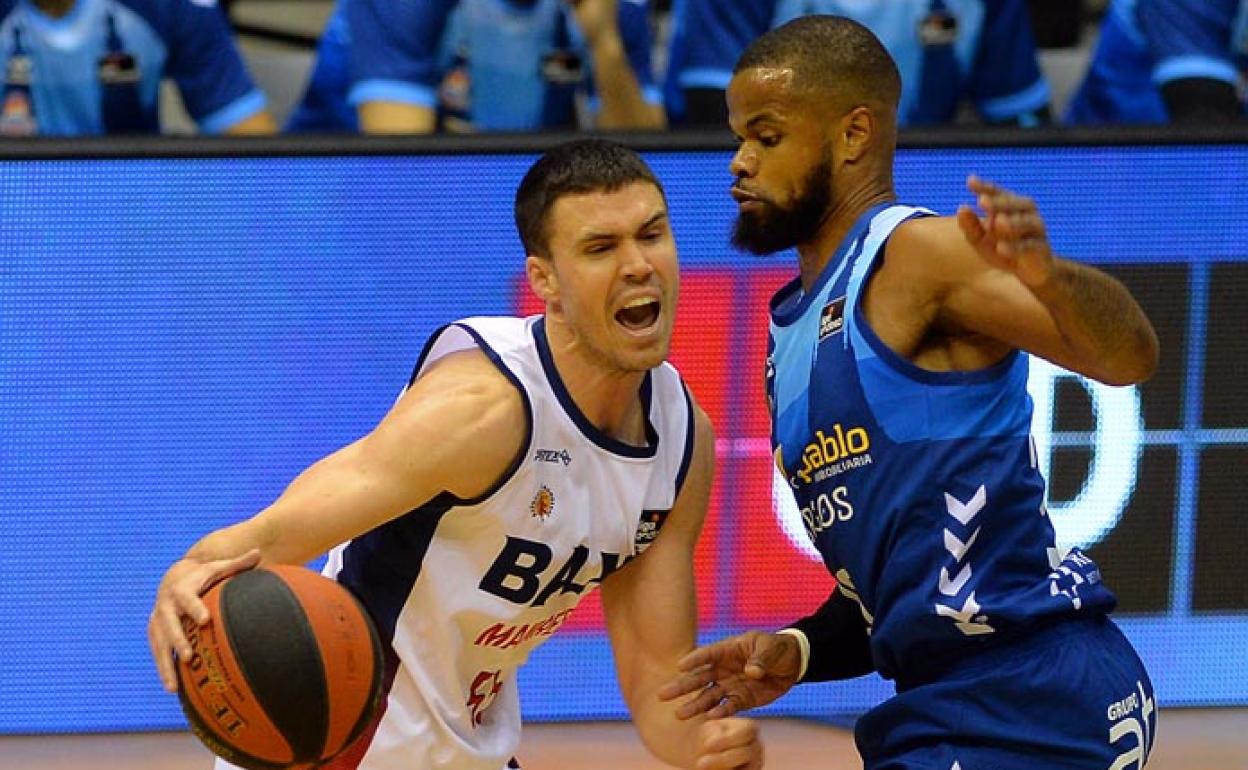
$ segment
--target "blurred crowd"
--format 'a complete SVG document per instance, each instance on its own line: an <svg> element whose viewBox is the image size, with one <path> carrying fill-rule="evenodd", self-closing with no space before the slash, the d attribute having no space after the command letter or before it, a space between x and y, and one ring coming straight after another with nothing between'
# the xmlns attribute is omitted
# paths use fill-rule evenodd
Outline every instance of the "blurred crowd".
<svg viewBox="0 0 1248 770"><path fill-rule="evenodd" d="M1248 68L1248 0L336 0L302 55L308 64L293 83L258 83L240 44L239 11L269 0L0 0L0 42L5 59L0 134L7 136L124 134L170 132L167 91L175 87L184 115L202 133L261 134L281 131L395 133L569 130L674 130L725 126L724 92L736 59L750 41L768 29L800 15L825 13L849 16L872 29L895 58L903 79L900 113L904 125L1066 125L1233 121L1245 118ZM271 3L278 16L316 12L317 3ZM277 44L298 51L299 37L280 34L269 13ZM298 97L276 105L271 95L278 90L296 90Z"/></svg>

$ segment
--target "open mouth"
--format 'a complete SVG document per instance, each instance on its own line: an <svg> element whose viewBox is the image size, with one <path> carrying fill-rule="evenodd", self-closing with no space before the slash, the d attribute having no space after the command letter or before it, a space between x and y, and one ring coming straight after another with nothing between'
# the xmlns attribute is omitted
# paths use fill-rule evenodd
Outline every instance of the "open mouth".
<svg viewBox="0 0 1248 770"><path fill-rule="evenodd" d="M657 323L660 313L661 306L657 299L648 297L635 299L630 302L623 308L615 313L616 321L630 331L642 331L650 328Z"/></svg>

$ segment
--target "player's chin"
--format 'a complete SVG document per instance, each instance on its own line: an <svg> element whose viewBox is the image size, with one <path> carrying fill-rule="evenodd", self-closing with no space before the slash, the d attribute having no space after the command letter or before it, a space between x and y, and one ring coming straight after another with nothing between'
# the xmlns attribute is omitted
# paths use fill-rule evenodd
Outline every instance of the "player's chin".
<svg viewBox="0 0 1248 770"><path fill-rule="evenodd" d="M640 333L637 329L617 329L622 343L619 347L620 359L625 368L631 371L646 371L654 368L666 360L670 349L670 324L658 324Z"/></svg>

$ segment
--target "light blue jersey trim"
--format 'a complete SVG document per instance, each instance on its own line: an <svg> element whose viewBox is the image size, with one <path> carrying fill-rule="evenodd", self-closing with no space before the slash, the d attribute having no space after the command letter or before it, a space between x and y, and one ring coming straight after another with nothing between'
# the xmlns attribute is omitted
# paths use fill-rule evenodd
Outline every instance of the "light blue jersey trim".
<svg viewBox="0 0 1248 770"><path fill-rule="evenodd" d="M704 88L727 89L732 77L732 71L706 68L690 68L679 74L678 81L679 85L684 88Z"/></svg>
<svg viewBox="0 0 1248 770"><path fill-rule="evenodd" d="M266 107L266 100L264 94L258 90L253 90L224 107L210 114L199 121L200 128L204 133L217 134L222 133L238 123L263 111Z"/></svg>
<svg viewBox="0 0 1248 770"><path fill-rule="evenodd" d="M1013 118L1026 113L1042 109L1050 104L1050 90L1047 81L1040 79L1022 91L1009 95L981 101L979 107L982 113L990 120L1001 120Z"/></svg>
<svg viewBox="0 0 1248 770"><path fill-rule="evenodd" d="M349 92L348 103L357 106L364 103L378 101L393 102L435 109L437 102L435 89L426 86L398 80L376 79L362 81L353 86Z"/></svg>
<svg viewBox="0 0 1248 770"><path fill-rule="evenodd" d="M1236 85L1238 81L1238 72L1231 63L1221 59L1197 55L1190 55L1165 59L1153 69L1153 82L1160 86L1179 79L1192 78L1212 79Z"/></svg>

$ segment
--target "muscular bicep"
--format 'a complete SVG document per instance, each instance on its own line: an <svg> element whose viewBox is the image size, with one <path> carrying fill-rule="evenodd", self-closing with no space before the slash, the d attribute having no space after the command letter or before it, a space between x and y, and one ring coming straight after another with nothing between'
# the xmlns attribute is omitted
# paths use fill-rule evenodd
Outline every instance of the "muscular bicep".
<svg viewBox="0 0 1248 770"><path fill-rule="evenodd" d="M520 394L484 357L476 353L452 354L409 388L370 434L315 463L297 477L273 504L247 524L258 528L268 559L299 563L417 508L444 493L468 500L486 491L511 464L528 431Z"/></svg>
<svg viewBox="0 0 1248 770"><path fill-rule="evenodd" d="M916 221L900 228L894 237L916 282L922 285L931 305L930 327L923 332L925 338L943 347L945 365L926 368L967 370L985 367L1001 359L1012 349L1021 349L1078 372L1085 364L1068 344L1050 312L1016 276L985 262L964 238L953 218L931 218ZM893 257L894 244L890 242L889 258Z"/></svg>

